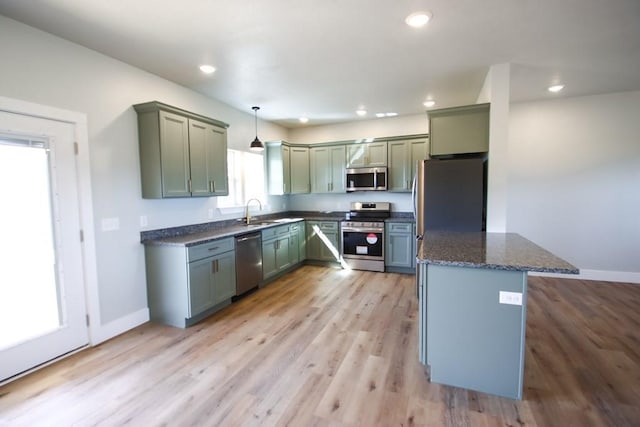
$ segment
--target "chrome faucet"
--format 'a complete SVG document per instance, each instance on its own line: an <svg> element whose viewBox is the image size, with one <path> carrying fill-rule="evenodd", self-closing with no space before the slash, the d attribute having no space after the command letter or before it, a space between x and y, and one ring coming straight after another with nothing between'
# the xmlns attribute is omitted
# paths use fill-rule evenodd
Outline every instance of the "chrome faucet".
<svg viewBox="0 0 640 427"><path fill-rule="evenodd" d="M255 201L257 201L259 205L259 209L262 210L262 206L261 202L257 199L256 198L252 198L247 201L245 209L246 224L249 225L250 223L250 219L249 206L250 202Z"/></svg>

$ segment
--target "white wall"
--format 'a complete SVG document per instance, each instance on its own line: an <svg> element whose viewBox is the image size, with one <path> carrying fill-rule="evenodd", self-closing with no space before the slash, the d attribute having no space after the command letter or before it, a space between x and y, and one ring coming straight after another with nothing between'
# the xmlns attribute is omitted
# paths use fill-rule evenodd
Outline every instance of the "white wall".
<svg viewBox="0 0 640 427"><path fill-rule="evenodd" d="M510 125L507 225L509 231L517 232L573 263L593 278L616 277L605 272L631 272L636 274L618 276L621 280L640 281L640 91L517 104L511 104Z"/></svg>
<svg viewBox="0 0 640 427"><path fill-rule="evenodd" d="M508 172L508 141L510 94L510 64L497 64L491 66L484 86L479 97L481 100L488 93L490 105L490 135L487 186L487 223L486 228L488 232L505 232L507 225L507 194Z"/></svg>
<svg viewBox="0 0 640 427"><path fill-rule="evenodd" d="M132 104L156 100L218 119L230 124L228 134L229 148L246 149L255 136L253 111L242 112L141 70L48 34L0 16L0 95L87 114L94 215L101 325L107 325L144 311L147 307L143 248L139 241L139 216L148 216L148 229L207 222L209 208L214 210L214 220L226 217L217 210L215 198L168 200L143 200L141 196L136 114ZM261 121L259 131L262 140L287 139L286 129ZM100 231L103 218L119 218L120 230L107 232ZM270 200L271 205L282 208L282 197Z"/></svg>
<svg viewBox="0 0 640 427"><path fill-rule="evenodd" d="M423 134L428 133L428 119L426 113L415 115L401 116L377 119L363 119L350 122L332 125L302 127L290 130L288 142L303 143L315 143L351 140L365 138L387 137L404 135Z"/></svg>

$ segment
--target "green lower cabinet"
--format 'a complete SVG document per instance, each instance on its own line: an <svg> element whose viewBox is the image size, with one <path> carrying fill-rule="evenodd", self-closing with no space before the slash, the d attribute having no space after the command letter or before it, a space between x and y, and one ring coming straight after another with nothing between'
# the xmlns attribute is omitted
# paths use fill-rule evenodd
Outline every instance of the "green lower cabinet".
<svg viewBox="0 0 640 427"><path fill-rule="evenodd" d="M416 244L415 239L414 224L410 223L398 223L390 222L385 224L385 238L386 242L385 255L385 267L389 267L403 269L415 269Z"/></svg>
<svg viewBox="0 0 640 427"><path fill-rule="evenodd" d="M307 259L306 253L306 231L305 221L297 223L299 224L298 233L298 254L299 263Z"/></svg>
<svg viewBox="0 0 640 427"><path fill-rule="evenodd" d="M183 328L195 323L231 303L231 299L235 294L236 277L234 239L227 238L189 247L164 245L153 245L145 246L148 302L151 320L156 322Z"/></svg>
<svg viewBox="0 0 640 427"><path fill-rule="evenodd" d="M263 271L263 280L266 280L272 277L293 265L290 254L290 235L288 234L262 241Z"/></svg>
<svg viewBox="0 0 640 427"><path fill-rule="evenodd" d="M189 317L193 317L222 302L229 299L235 295L235 251L231 251L217 256L207 258L189 263Z"/></svg>
<svg viewBox="0 0 640 427"><path fill-rule="evenodd" d="M306 256L307 260L336 262L339 261L340 245L338 221L306 221Z"/></svg>
<svg viewBox="0 0 640 427"><path fill-rule="evenodd" d="M302 259L300 258L299 239L300 230L301 228L299 224L293 224L290 226L289 253L290 264L293 265L298 264Z"/></svg>

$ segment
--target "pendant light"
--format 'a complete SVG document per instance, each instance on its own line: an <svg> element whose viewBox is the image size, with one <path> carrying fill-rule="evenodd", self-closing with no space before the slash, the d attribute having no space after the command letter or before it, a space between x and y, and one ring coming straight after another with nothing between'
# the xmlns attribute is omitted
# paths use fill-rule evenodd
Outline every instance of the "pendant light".
<svg viewBox="0 0 640 427"><path fill-rule="evenodd" d="M261 108L257 106L253 106L252 109L254 110L255 120L255 131L256 135L254 140L252 141L250 145L250 149L251 151L260 152L264 150L264 146L262 142L258 139L257 132L257 111Z"/></svg>

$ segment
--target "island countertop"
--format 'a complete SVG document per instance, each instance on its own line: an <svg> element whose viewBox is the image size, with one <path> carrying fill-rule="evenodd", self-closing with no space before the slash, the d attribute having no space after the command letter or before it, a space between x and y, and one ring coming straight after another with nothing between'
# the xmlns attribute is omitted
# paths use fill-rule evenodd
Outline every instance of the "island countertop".
<svg viewBox="0 0 640 427"><path fill-rule="evenodd" d="M516 233L455 232L448 232L428 231L418 243L417 262L426 264L514 271L530 271L571 274L579 274L579 269Z"/></svg>

